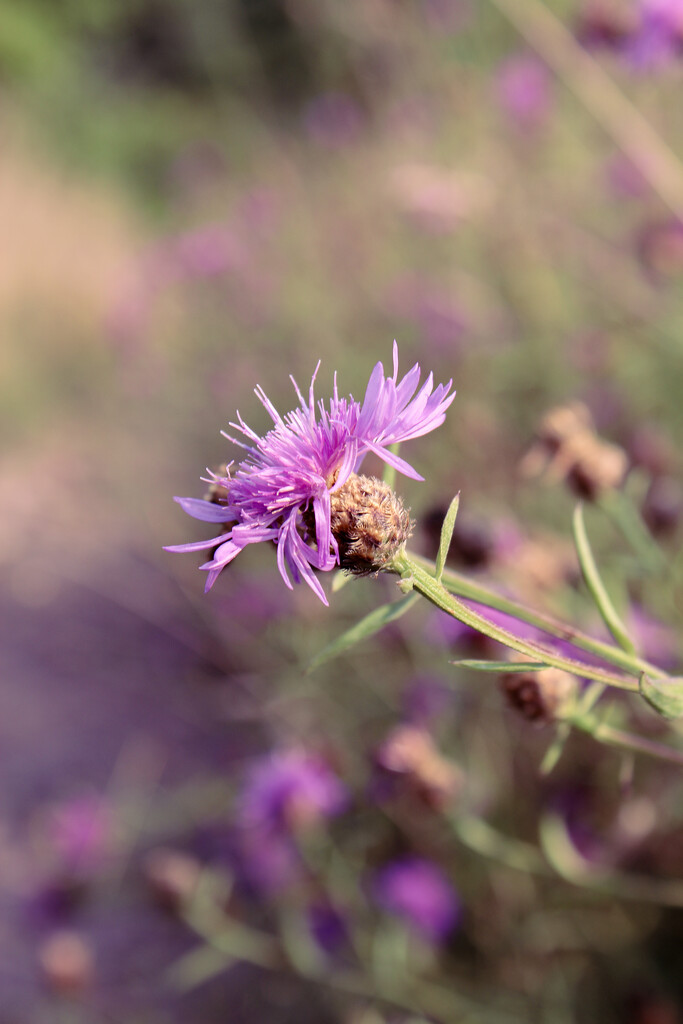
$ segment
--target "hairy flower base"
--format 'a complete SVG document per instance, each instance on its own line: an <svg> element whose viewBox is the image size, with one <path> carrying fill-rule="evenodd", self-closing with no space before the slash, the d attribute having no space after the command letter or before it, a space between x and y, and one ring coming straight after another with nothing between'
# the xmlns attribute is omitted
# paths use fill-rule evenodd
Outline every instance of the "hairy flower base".
<svg viewBox="0 0 683 1024"><path fill-rule="evenodd" d="M387 484L376 478L353 474L344 486L331 495L331 532L338 545L340 567L353 575L366 575L380 572L391 562L398 551L407 541L411 535L413 527L409 514L400 499Z"/></svg>

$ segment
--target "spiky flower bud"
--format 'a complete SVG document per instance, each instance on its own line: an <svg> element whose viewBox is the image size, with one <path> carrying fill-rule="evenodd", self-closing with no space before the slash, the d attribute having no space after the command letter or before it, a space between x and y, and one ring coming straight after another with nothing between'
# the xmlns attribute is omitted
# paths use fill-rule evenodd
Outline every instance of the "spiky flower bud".
<svg viewBox="0 0 683 1024"><path fill-rule="evenodd" d="M412 525L408 510L388 485L376 478L352 474L342 488L331 494L331 532L338 544L340 567L353 575L369 575L384 570L412 534Z"/></svg>
<svg viewBox="0 0 683 1024"><path fill-rule="evenodd" d="M577 690L577 680L575 676L562 670L550 667L536 672L506 673L501 676L501 686L507 698L509 705L526 719L540 725L547 724L559 718L570 703Z"/></svg>

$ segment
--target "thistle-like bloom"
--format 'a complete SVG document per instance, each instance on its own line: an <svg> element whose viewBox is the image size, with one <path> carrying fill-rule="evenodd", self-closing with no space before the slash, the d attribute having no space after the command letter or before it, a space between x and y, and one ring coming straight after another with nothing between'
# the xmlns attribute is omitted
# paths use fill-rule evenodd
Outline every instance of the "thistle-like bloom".
<svg viewBox="0 0 683 1024"><path fill-rule="evenodd" d="M437 865L420 857L408 856L388 864L376 874L373 880L372 891L375 901L385 910L399 918L413 931L429 942L437 943L444 940L457 923L460 909L459 899L449 880Z"/></svg>
<svg viewBox="0 0 683 1024"><path fill-rule="evenodd" d="M246 439L246 443L225 433L228 439L246 450L247 455L231 475L229 467L224 477L213 473L214 500L175 498L185 511L197 519L222 525L220 534L210 539L166 548L171 551L195 551L215 548L212 559L201 567L208 572L207 591L221 572L247 544L273 540L277 547L277 565L287 586L305 581L326 605L326 596L312 569L327 571L340 564L340 546L332 530L333 499L358 470L366 454L372 452L389 465L412 479L423 479L410 465L389 449L391 445L421 436L440 426L456 393L449 394L452 384L434 386L431 372L418 392L421 371L418 363L398 381L398 349L394 342L392 377L385 376L381 361L374 367L362 403L338 395L336 375L332 397L327 404L314 398L315 371L306 401L292 377L300 405L282 417L259 386L254 391L273 420L274 427L261 438L237 414L238 422L229 425Z"/></svg>

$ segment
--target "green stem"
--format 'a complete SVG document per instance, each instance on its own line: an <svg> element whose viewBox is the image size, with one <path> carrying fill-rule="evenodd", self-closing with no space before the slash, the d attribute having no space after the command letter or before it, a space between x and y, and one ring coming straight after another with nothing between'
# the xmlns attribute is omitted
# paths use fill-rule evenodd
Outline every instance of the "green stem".
<svg viewBox="0 0 683 1024"><path fill-rule="evenodd" d="M396 977L385 981L350 970L300 974L310 983L329 986L364 999L380 1002L411 1013L426 1014L445 1021L474 1022L481 1019L482 1006L463 994L419 979L419 986L413 994L409 979ZM193 954L199 956L199 968L191 964L199 980L209 976L218 967L218 961L204 961L208 950L225 958L225 966L236 960L249 963L268 970L295 970L295 966L287 962L279 942L268 934L237 922L227 917L218 906L204 903L201 907L193 906L183 916L184 921L206 945ZM171 970L170 977L180 979L187 974L187 955ZM523 1019L517 1013L506 1010L503 1018L515 1023Z"/></svg>
<svg viewBox="0 0 683 1024"><path fill-rule="evenodd" d="M645 754L683 768L683 752L653 740L602 723L589 716L578 716L568 720L573 727L590 735L597 741L632 753Z"/></svg>
<svg viewBox="0 0 683 1024"><path fill-rule="evenodd" d="M438 607L466 625L532 660L566 671L583 678L589 678L620 689L638 692L638 683L601 668L550 652L539 644L519 638L472 609L450 593L445 588L421 563L403 551L394 558L392 570L410 581L416 590Z"/></svg>
<svg viewBox="0 0 683 1024"><path fill-rule="evenodd" d="M581 631L550 616L527 607L457 573L447 569L443 574L441 582L444 588L451 593L507 614L592 654L632 675L638 677L644 672L650 676L661 677L665 675L662 670L642 659L589 636ZM409 560L429 573L434 571L433 563L422 557L410 553Z"/></svg>

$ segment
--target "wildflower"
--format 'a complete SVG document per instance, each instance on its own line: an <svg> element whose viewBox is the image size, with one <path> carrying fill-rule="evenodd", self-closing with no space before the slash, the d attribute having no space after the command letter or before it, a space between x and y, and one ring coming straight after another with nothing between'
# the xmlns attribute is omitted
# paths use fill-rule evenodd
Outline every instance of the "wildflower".
<svg viewBox="0 0 683 1024"><path fill-rule="evenodd" d="M647 69L659 67L666 64L683 51L683 0L640 0L639 6L640 24L631 39L626 52L635 66Z"/></svg>
<svg viewBox="0 0 683 1024"><path fill-rule="evenodd" d="M375 900L384 909L402 920L409 928L428 941L437 942L444 940L455 925L459 914L459 903L456 893L444 873L432 861L412 856L408 856L388 864L376 874L372 887Z"/></svg>
<svg viewBox="0 0 683 1024"><path fill-rule="evenodd" d="M418 363L398 381L398 349L394 342L392 377L385 376L381 361L372 371L363 402L339 397L336 381L330 403L316 402L314 394L315 372L306 401L293 380L300 406L281 417L260 387L255 392L273 420L274 426L261 438L240 418L230 426L249 443L224 435L248 453L232 475L228 466L223 477L212 473L214 487L223 488L210 501L191 498L175 498L190 516L219 525L222 533L207 540L166 548L171 551L214 549L212 559L201 567L207 572L207 591L223 570L247 544L269 541L276 543L278 569L290 590L294 581L307 583L324 604L328 603L313 569L328 571L341 564L340 545L332 527L333 497L352 481L367 453L372 452L386 463L413 479L422 479L412 466L390 450L390 445L424 435L442 424L455 393L449 394L451 383L434 387L432 374L417 392L421 371Z"/></svg>
<svg viewBox="0 0 683 1024"><path fill-rule="evenodd" d="M343 810L347 802L347 791L339 779L322 759L306 751L293 750L271 754L256 763L242 794L240 820L246 828L286 833L295 828L309 825L326 818L335 816Z"/></svg>
<svg viewBox="0 0 683 1024"><path fill-rule="evenodd" d="M545 66L533 56L524 54L517 54L508 58L499 68L497 84L499 102L504 111L521 130L532 130L541 126L548 117L552 100L550 76Z"/></svg>
<svg viewBox="0 0 683 1024"><path fill-rule="evenodd" d="M54 808L49 823L49 839L63 866L69 873L77 876L91 874L101 867L112 851L114 843L114 825L110 809L103 799L88 794L70 800Z"/></svg>
<svg viewBox="0 0 683 1024"><path fill-rule="evenodd" d="M271 754L255 764L241 795L237 819L241 857L245 876L258 889L264 892L275 892L292 883L300 872L300 858L293 835L341 813L348 803L347 790L328 765L320 758L305 751L291 750Z"/></svg>

